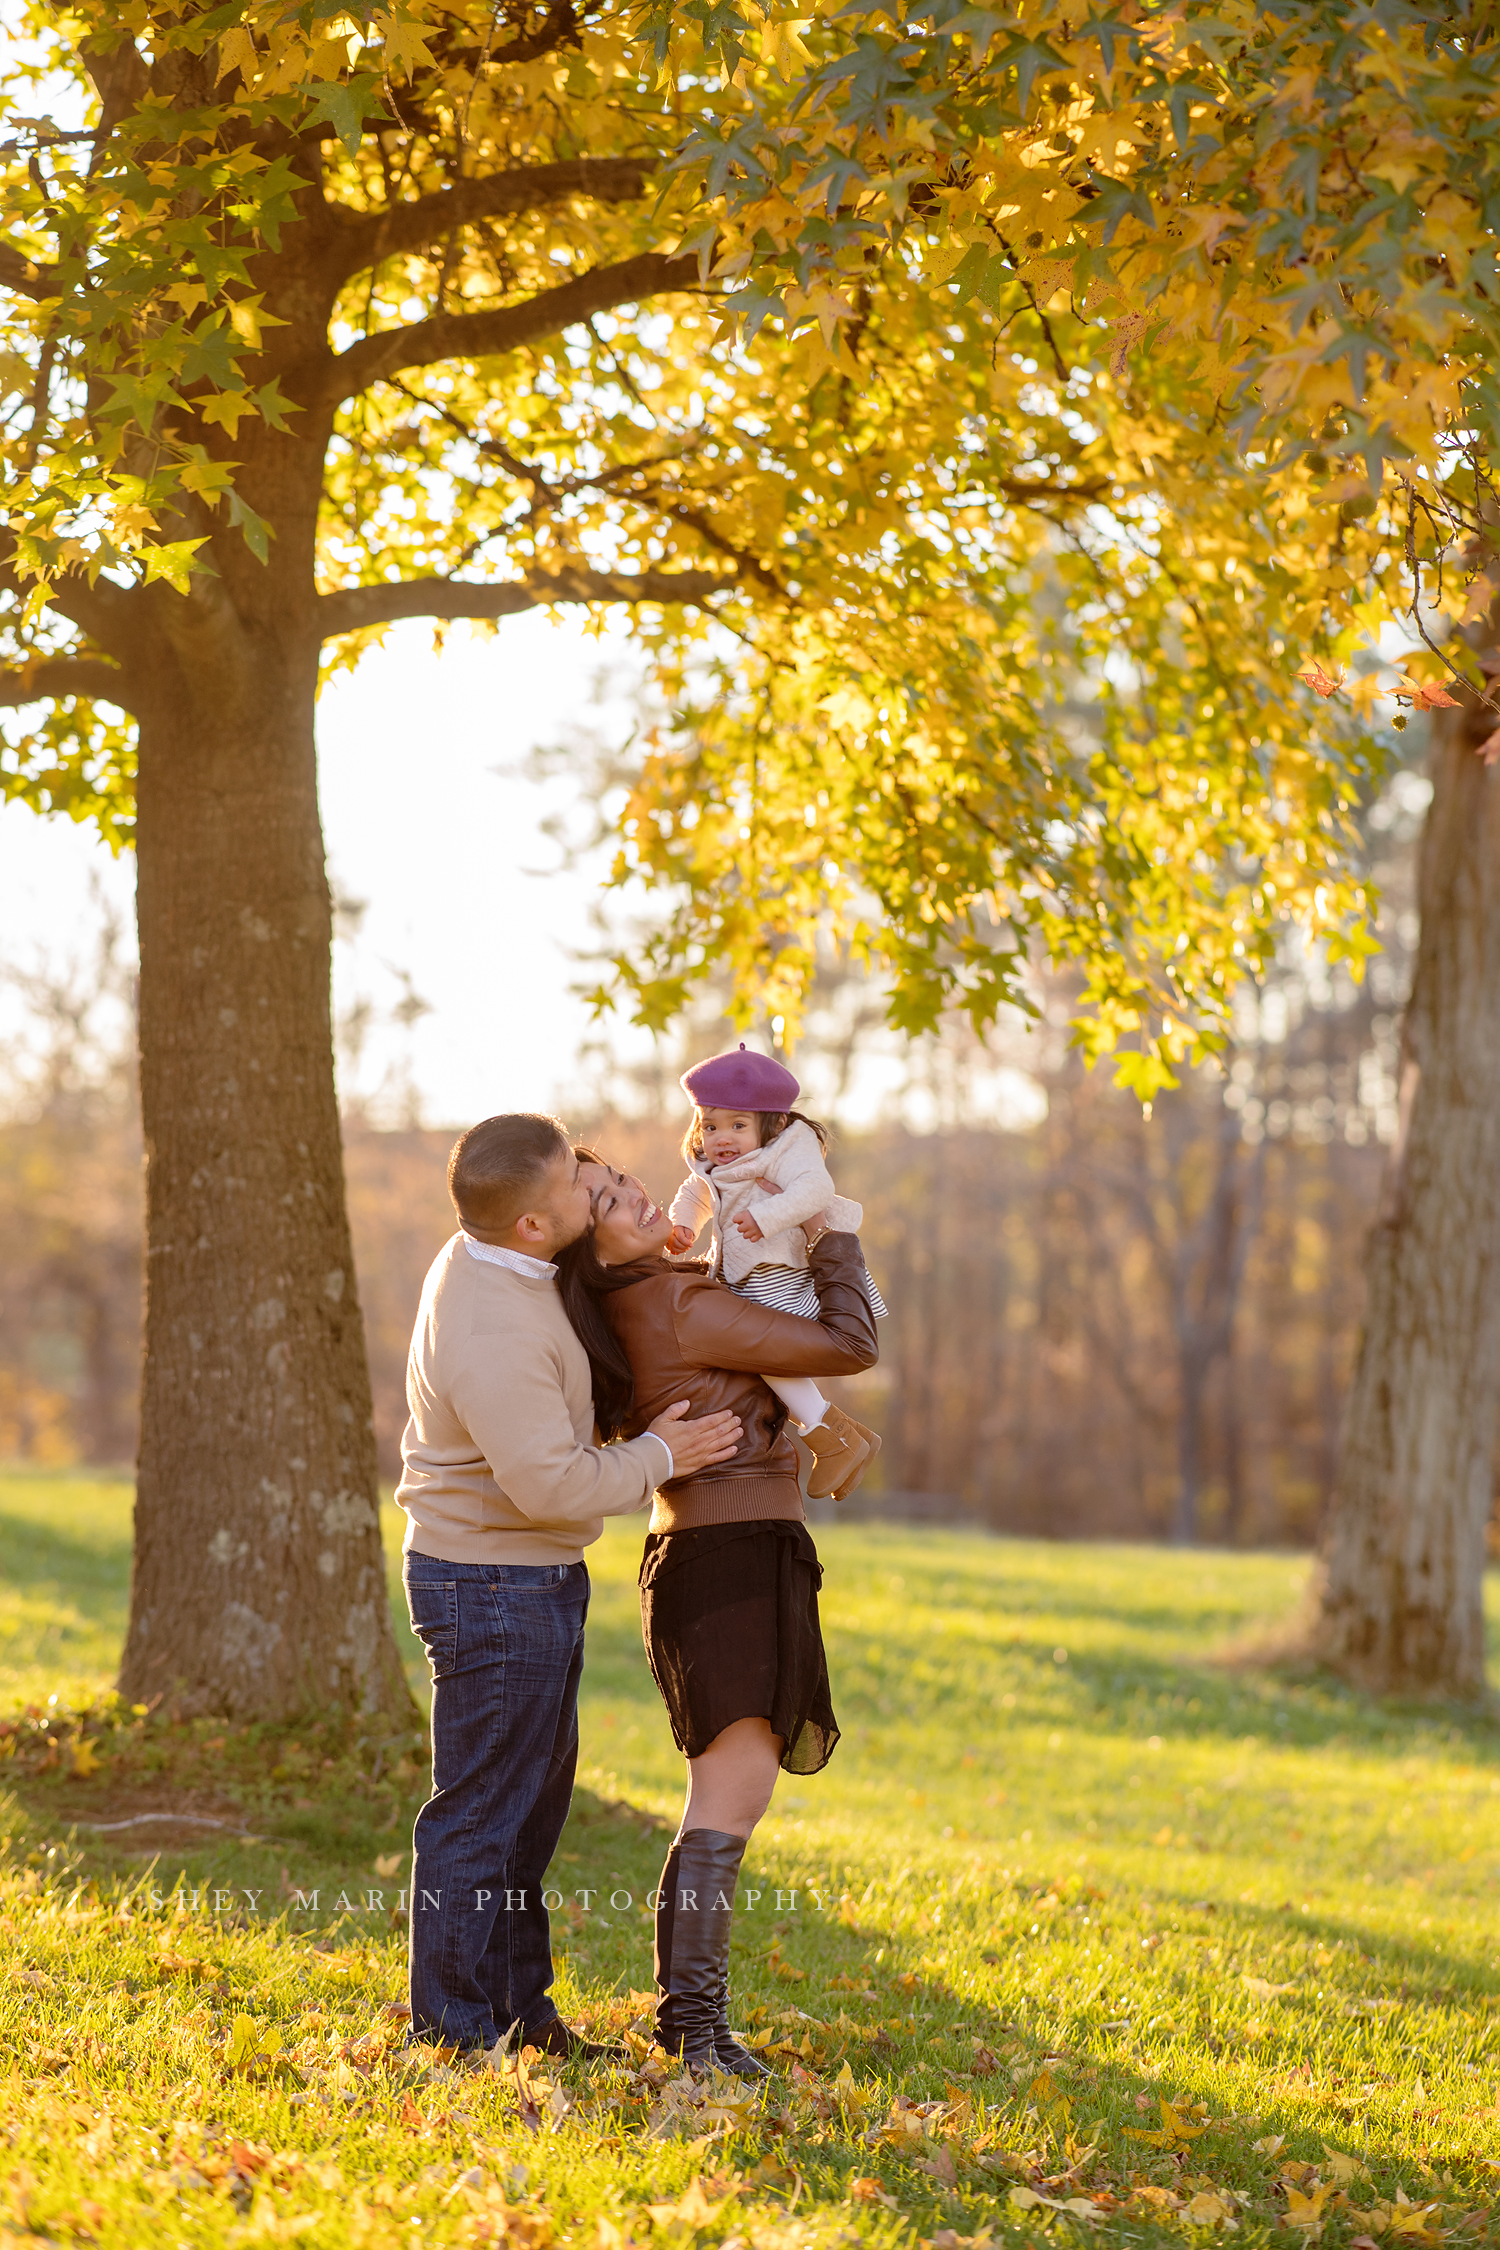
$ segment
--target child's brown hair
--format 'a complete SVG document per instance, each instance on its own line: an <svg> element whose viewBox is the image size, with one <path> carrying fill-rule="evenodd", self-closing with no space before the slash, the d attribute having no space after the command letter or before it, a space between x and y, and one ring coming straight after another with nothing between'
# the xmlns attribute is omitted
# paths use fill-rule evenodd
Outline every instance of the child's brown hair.
<svg viewBox="0 0 1500 2250"><path fill-rule="evenodd" d="M760 1146L766 1147L793 1123L807 1124L816 1136L821 1149L826 1152L830 1138L828 1129L820 1122L803 1113L795 1111L751 1111L747 1109L744 1114L756 1116L759 1124ZM693 1116L681 1142L681 1154L686 1162L702 1159L701 1108L695 1106Z"/></svg>

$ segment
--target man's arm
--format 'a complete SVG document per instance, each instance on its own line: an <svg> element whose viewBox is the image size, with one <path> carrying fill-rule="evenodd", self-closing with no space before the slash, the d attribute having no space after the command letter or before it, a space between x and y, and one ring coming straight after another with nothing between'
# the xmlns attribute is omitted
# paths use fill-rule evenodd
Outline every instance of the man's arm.
<svg viewBox="0 0 1500 2250"><path fill-rule="evenodd" d="M460 1362L450 1388L451 1403L511 1504L540 1524L581 1525L593 1518L631 1512L647 1502L658 1484L734 1455L742 1429L737 1416L722 1413L687 1423L688 1401L670 1408L633 1441L602 1447L581 1444L575 1436L555 1356L543 1337L510 1343L502 1381L497 1380L495 1338L474 1338Z"/></svg>

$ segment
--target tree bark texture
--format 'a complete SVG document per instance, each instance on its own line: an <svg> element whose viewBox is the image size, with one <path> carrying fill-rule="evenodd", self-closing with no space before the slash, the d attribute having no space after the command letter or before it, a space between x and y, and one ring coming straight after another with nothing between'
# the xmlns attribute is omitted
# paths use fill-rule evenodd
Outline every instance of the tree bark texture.
<svg viewBox="0 0 1500 2250"><path fill-rule="evenodd" d="M330 1030L330 904L317 802L313 726L318 641L288 616L281 631L209 630L174 663L162 662L141 716L138 831L142 1106L147 1156L148 1256L145 1357L131 1616L121 1688L137 1701L162 1693L182 1708L267 1717L332 1704L405 1723L412 1709L389 1625L368 1375L346 1214Z"/></svg>
<svg viewBox="0 0 1500 2250"><path fill-rule="evenodd" d="M1401 1123L1387 1176L1385 1202L1368 1241L1366 1313L1313 1618L1316 1653L1351 1679L1374 1690L1477 1695L1485 1685L1482 1592L1500 1367L1500 1131L1500 775L1475 756L1475 744L1492 730L1494 714L1473 706L1441 712L1433 720L1430 770L1434 790L1420 850L1420 940L1414 982L1403 1028Z"/></svg>

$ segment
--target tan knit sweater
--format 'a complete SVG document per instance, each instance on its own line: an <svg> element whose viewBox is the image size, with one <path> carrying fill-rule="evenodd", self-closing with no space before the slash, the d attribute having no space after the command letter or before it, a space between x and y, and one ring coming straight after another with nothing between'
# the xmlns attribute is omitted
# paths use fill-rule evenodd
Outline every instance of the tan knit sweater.
<svg viewBox="0 0 1500 2250"><path fill-rule="evenodd" d="M641 1509L666 1470L669 1456L659 1440L646 1435L603 1449L595 1444L590 1368L550 1275L529 1276L473 1258L456 1234L439 1254L427 1275L409 1352L407 1386L410 1416L402 1442L403 1470L396 1497L409 1516L405 1547L436 1558L467 1563L547 1564L576 1562L602 1532L604 1517Z"/></svg>

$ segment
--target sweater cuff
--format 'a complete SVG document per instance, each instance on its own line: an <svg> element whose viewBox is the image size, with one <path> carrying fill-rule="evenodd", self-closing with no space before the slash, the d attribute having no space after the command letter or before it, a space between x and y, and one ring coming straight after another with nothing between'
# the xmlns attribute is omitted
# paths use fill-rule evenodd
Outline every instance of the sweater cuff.
<svg viewBox="0 0 1500 2250"><path fill-rule="evenodd" d="M655 1479L657 1485L669 1482L675 1474L675 1465L673 1455L669 1445L658 1433L649 1430L640 1434L656 1444L666 1459L666 1475Z"/></svg>

